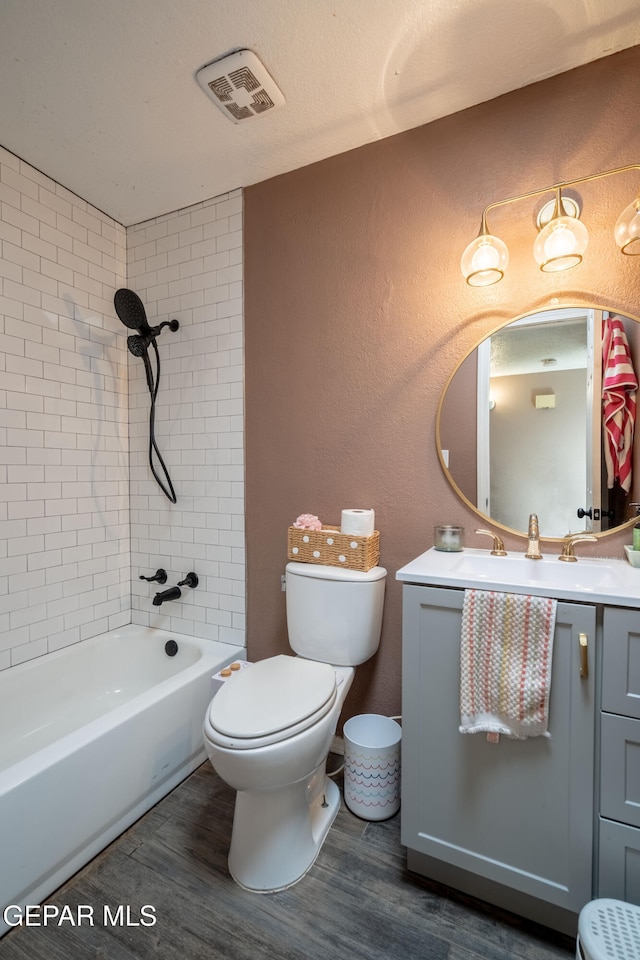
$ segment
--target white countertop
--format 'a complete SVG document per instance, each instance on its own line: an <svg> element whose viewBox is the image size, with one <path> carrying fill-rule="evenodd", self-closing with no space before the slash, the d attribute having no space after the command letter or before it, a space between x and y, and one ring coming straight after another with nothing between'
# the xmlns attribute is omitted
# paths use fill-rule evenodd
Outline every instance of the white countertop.
<svg viewBox="0 0 640 960"><path fill-rule="evenodd" d="M575 563L559 561L557 554L544 555L542 560L525 559L524 553L509 552L506 557L492 556L488 550L465 548L459 552L438 551L433 547L397 571L395 578L405 583L464 588L473 588L553 597L557 599L608 604L640 608L640 568L634 568L625 560L579 557Z"/></svg>

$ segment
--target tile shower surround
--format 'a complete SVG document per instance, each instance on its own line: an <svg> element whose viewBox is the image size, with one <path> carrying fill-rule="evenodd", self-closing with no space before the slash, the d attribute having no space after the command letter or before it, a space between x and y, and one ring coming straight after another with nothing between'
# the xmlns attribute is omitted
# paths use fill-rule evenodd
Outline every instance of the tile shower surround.
<svg viewBox="0 0 640 960"><path fill-rule="evenodd" d="M0 147L0 670L132 621L244 643L242 276L241 191L126 229ZM126 334L113 309L113 291L126 284L141 295L151 323L169 313L180 320L180 332L161 335L162 380L157 411L157 438L178 494L178 505L170 505L150 478L147 463L148 402L142 361L128 361ZM184 591L183 600L155 609L150 602L156 587L138 580L139 573L150 573L165 565L171 585L195 568L201 577L197 591Z"/></svg>
<svg viewBox="0 0 640 960"><path fill-rule="evenodd" d="M133 622L245 645L244 455L243 412L242 269L242 192L238 190L207 202L127 229L127 284L141 296L150 324L175 317L181 324L177 334L165 329L158 340L161 356L161 377L156 412L156 438L179 499L172 506L151 476L148 465L149 398L142 360L130 363L130 489ZM154 608L151 601L158 587L138 580L139 574L151 575L159 565L168 571L167 587L183 580L189 571L196 571L201 579L195 591L184 586L182 599Z"/></svg>

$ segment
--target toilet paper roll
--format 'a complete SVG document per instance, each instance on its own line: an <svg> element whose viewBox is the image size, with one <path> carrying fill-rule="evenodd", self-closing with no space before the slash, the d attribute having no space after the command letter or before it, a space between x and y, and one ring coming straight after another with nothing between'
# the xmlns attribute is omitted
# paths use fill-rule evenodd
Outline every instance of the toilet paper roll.
<svg viewBox="0 0 640 960"><path fill-rule="evenodd" d="M375 527L375 514L373 509L366 509L353 508L342 510L341 519L341 533L353 536L370 536L374 533Z"/></svg>

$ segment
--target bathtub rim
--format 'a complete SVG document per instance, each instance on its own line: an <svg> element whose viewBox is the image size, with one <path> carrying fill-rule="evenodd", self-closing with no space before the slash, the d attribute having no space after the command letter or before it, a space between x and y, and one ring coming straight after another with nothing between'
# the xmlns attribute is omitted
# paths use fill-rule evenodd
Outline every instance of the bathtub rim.
<svg viewBox="0 0 640 960"><path fill-rule="evenodd" d="M48 653L8 669L9 675L14 670L25 672L37 668L38 662L51 658L59 659L70 655L76 647L88 643L96 643L125 632L134 635L138 633L157 635L160 642L171 639L196 646L201 652L201 656L193 663L117 706L19 760L0 770L0 795L27 780L37 772L54 765L60 758L113 729L131 717L138 715L154 703L160 700L173 688L186 684L205 670L211 669L212 675L219 670L222 664L246 659L246 648L216 640L197 637L144 625L128 624ZM215 691L212 684L212 698Z"/></svg>

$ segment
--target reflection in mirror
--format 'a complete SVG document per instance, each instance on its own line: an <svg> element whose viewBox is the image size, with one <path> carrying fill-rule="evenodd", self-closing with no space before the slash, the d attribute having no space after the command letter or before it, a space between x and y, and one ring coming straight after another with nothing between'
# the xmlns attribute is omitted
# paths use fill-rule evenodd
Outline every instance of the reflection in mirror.
<svg viewBox="0 0 640 960"><path fill-rule="evenodd" d="M437 421L438 451L445 473L458 495L482 517L525 536L530 512L538 514L542 537L561 538L572 532L606 533L634 518L634 504L640 500L640 453L633 446L637 368L640 361L640 321L598 308L580 306L533 313L500 327L478 345L455 369L441 398Z"/></svg>

